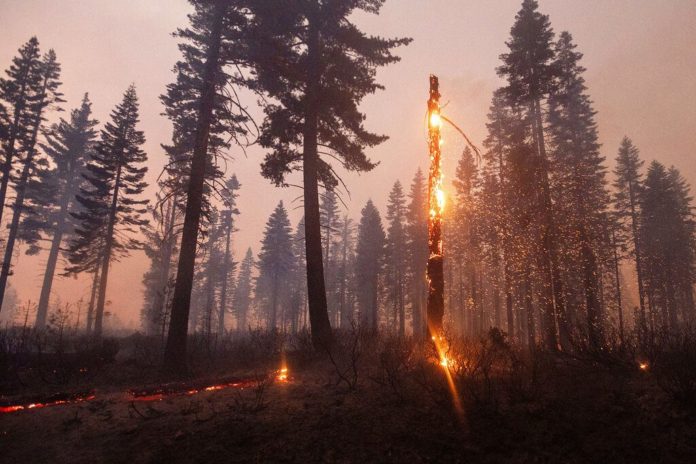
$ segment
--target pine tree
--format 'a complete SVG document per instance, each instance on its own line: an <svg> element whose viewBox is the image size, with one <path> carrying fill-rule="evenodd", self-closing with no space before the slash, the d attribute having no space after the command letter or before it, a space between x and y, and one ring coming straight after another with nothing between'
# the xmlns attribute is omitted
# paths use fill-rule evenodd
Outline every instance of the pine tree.
<svg viewBox="0 0 696 464"><path fill-rule="evenodd" d="M361 324L371 330L376 331L379 326L379 282L382 272L385 243L386 239L380 215L373 202L370 199L362 210L358 233L358 238L356 250L356 266L357 284L360 289L358 300Z"/></svg>
<svg viewBox="0 0 696 464"><path fill-rule="evenodd" d="M325 268L325 282L327 297L327 309L333 326L337 326L338 322L338 300L336 282L336 240L340 227L340 213L338 203L338 196L336 192L332 190L327 190L321 198L320 205L320 220L322 228L323 261Z"/></svg>
<svg viewBox="0 0 696 464"><path fill-rule="evenodd" d="M38 39L33 37L19 49L19 55L13 59L12 64L6 72L8 78L0 78L0 103L5 102L7 106L2 105L2 119L4 123L4 133L1 138L3 151L2 170L2 177L0 181L0 221L2 220L7 191L10 181L12 168L19 145L22 141L30 138L34 119L31 100L40 90L42 80L41 71L42 66Z"/></svg>
<svg viewBox="0 0 696 464"><path fill-rule="evenodd" d="M642 186L642 178L641 169L644 162L640 159L638 150L628 137L624 137L619 148L614 171L615 178L614 185L614 206L619 224L620 239L631 244L630 248L635 261L639 296L640 326L644 332L647 327L647 320L644 283L644 273L642 260L641 239L639 234L640 218L640 206Z"/></svg>
<svg viewBox="0 0 696 464"><path fill-rule="evenodd" d="M562 32L556 46L556 83L554 91L549 100L549 126L553 174L552 184L555 192L555 206L559 220L558 229L561 238L559 247L566 264L576 262L582 271L582 284L589 342L592 347L598 348L602 345L604 316L600 299L601 275L600 269L603 258L609 254L610 244L606 232L608 220L609 194L606 188L604 158L600 155L595 114L582 75L585 70L579 63L582 57L568 32ZM571 305L568 309L568 319L571 323L575 319Z"/></svg>
<svg viewBox="0 0 696 464"><path fill-rule="evenodd" d="M134 236L138 229L149 222L141 216L146 212L145 205L149 202L139 198L147 185L143 180L147 167L141 166L148 160L141 148L145 141L144 133L137 129L139 118L138 101L134 85L126 90L121 103L111 112L111 121L106 124L87 164L87 187L81 188L77 198L83 209L72 214L80 222L70 246L71 261L74 266L73 271L99 268L100 279L95 314L94 336L101 337L109 269L112 260L128 254L129 250L141 248L143 244Z"/></svg>
<svg viewBox="0 0 696 464"><path fill-rule="evenodd" d="M504 88L494 92L488 116L488 135L484 142L487 152L483 155L486 162L484 169L485 174L497 177L497 190L491 199L486 204L491 226L495 229L490 242L491 247L499 250L503 279L502 285L505 295L505 313L507 333L511 337L515 337L515 330L513 305L514 301L513 288L513 274L516 258L520 258L515 251L519 248L516 243L516 238L520 237L520 231L514 229L513 225L519 224L520 208L516 208L518 198L514 193L520 189L512 181L513 155L524 142L525 130L519 107L512 104Z"/></svg>
<svg viewBox="0 0 696 464"><path fill-rule="evenodd" d="M411 291L410 301L413 335L420 338L426 333L425 318L425 303L427 294L426 273L426 266L428 258L428 209L427 186L423 173L419 167L415 175L410 188L406 217L407 223L406 227L409 262L408 273L408 286Z"/></svg>
<svg viewBox="0 0 696 464"><path fill-rule="evenodd" d="M93 147L97 133L94 127L99 123L91 117L91 103L86 93L80 107L72 110L69 122L63 118L46 133L46 143L40 145L52 164L51 168L37 171L37 176L28 183L26 196L27 210L20 227L20 239L29 244L28 254L38 253L42 248L41 242L49 240L50 244L39 302L37 307L36 328L45 328L52 285L59 257L64 248L63 244L72 238L75 226L74 219L69 213L77 208L75 197L84 182L86 161Z"/></svg>
<svg viewBox="0 0 696 464"><path fill-rule="evenodd" d="M693 319L694 250L695 236L694 221L688 187L678 171L674 168L668 170L659 162L653 160L648 169L643 189L640 235L644 253L646 293L651 307L650 324L652 329L676 330L681 322L687 323Z"/></svg>
<svg viewBox="0 0 696 464"><path fill-rule="evenodd" d="M341 230L340 239L337 245L339 255L339 260L337 265L336 282L338 301L339 327L350 327L355 321L355 296L357 287L355 283L355 227L352 219L345 214L341 221Z"/></svg>
<svg viewBox="0 0 696 464"><path fill-rule="evenodd" d="M221 283L220 296L220 303L218 317L218 332L223 335L225 327L225 316L228 306L228 287L233 278L235 264L233 260L232 251L232 233L238 230L235 227L235 216L239 215L240 213L236 206L236 198L240 195L236 192L242 187L234 173L226 183L225 189L223 193L223 198L225 209L222 211L220 224L221 232L221 237L224 241L224 252L220 279Z"/></svg>
<svg viewBox="0 0 696 464"><path fill-rule="evenodd" d="M385 251L386 255L385 278L385 284L387 295L387 300L392 304L394 327L398 327L398 333L400 337L405 337L406 316L405 312L407 285L406 275L408 267L406 228L406 200L401 183L397 180L393 186L389 196L386 219L388 224Z"/></svg>
<svg viewBox="0 0 696 464"><path fill-rule="evenodd" d="M536 159L531 161L536 166L535 179L540 190L540 240L542 253L540 263L544 277L543 286L544 297L545 341L548 348L556 349L559 341L564 347L568 344L567 322L565 312L565 297L557 257L557 238L549 179L550 171L544 132L542 103L553 89L555 52L552 43L554 35L547 16L538 12L538 2L534 0L524 0L512 26L510 39L506 44L510 51L501 55L503 63L498 69L499 76L507 79L508 84L504 91L512 104L524 108L525 112L524 118ZM556 323L560 329L560 334L556 334Z"/></svg>
<svg viewBox="0 0 696 464"><path fill-rule="evenodd" d="M278 313L281 303L285 303L287 295L287 281L294 265L295 258L292 249L292 233L288 216L282 201L281 201L267 221L261 245L261 251L258 257L259 276L257 286L257 297L262 296L266 307L267 327L272 330L278 327L279 314ZM281 314L280 321L284 322Z"/></svg>
<svg viewBox="0 0 696 464"><path fill-rule="evenodd" d="M473 154L468 146L466 147L458 162L453 183L456 195L456 203L453 209L454 226L456 237L449 249L450 259L457 264L458 281L456 285L460 290L460 315L469 317L462 317L461 322L469 321L468 334L477 335L483 322L481 311L482 307L478 282L480 255L480 245L478 241L476 201L475 195L478 182L478 172Z"/></svg>
<svg viewBox="0 0 696 464"><path fill-rule="evenodd" d="M189 28L177 30L176 36L182 39L180 46L183 58L175 67L176 82L168 86L167 94L162 97L168 117L174 122L174 141L170 154L170 189L175 192L181 192L185 207L185 213L169 329L164 358L165 370L173 374L182 374L186 369L186 344L200 225L206 214L208 193L218 177L214 156L226 147L225 138L230 135L234 140L247 134L243 125L247 118L242 107L226 88L240 84L243 80L240 75L229 72L242 62L240 26L247 23L236 1L191 0L195 10L189 17Z"/></svg>
<svg viewBox="0 0 696 464"><path fill-rule="evenodd" d="M303 170L303 182L309 311L313 342L318 350L330 344L331 328L327 310L319 205L319 183L331 191L339 182L332 160L349 171L364 172L372 170L376 165L366 156L365 148L375 146L386 140L386 136L371 133L363 127L364 116L357 107L365 96L381 88L375 78L378 67L398 61L391 49L409 43L408 39L385 39L364 34L354 23L354 14L362 12L377 14L385 0L351 0L342 2L292 2L279 9L276 2L255 2L259 29L273 31L271 40L257 50L259 86L279 103L265 106L266 119L262 128L261 145L271 150L263 162L262 174L278 186L286 186L286 175L295 170Z"/></svg>
<svg viewBox="0 0 696 464"><path fill-rule="evenodd" d="M244 258L241 263L239 272L234 289L232 301L232 308L236 315L236 327L239 332L247 330L249 313L252 299L252 288L253 284L252 275L253 269L255 264L251 248L248 248Z"/></svg>
<svg viewBox="0 0 696 464"><path fill-rule="evenodd" d="M291 333L297 333L300 327L306 328L307 285L306 276L305 242L304 237L305 232L304 217L297 224L293 237L292 250L293 252L295 265L291 271L290 282L290 294L289 313L291 329Z"/></svg>
<svg viewBox="0 0 696 464"><path fill-rule="evenodd" d="M15 244L19 231L21 217L25 211L25 200L27 187L36 177L40 171L48 168L48 160L36 150L39 134L45 120L46 112L52 109L60 110L58 105L63 102L62 95L58 90L61 84L59 80L60 74L60 65L53 50L49 50L43 57L38 68L38 73L40 78L38 87L33 88L27 97L27 109L23 112L21 126L29 129L27 136L20 140L21 151L25 157L21 160L21 169L20 174L14 185L15 197L13 212L0 275L0 307L1 309L8 277L11 272L11 263ZM5 154L9 157L12 151Z"/></svg>

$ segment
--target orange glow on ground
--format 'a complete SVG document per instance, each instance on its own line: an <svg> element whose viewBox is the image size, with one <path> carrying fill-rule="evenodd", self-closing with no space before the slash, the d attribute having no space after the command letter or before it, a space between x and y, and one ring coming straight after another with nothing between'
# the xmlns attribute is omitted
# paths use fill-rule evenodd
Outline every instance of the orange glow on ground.
<svg viewBox="0 0 696 464"><path fill-rule="evenodd" d="M32 402L25 404L20 404L0 406L0 413L8 413L25 410L38 409L52 406L70 404L93 400L96 396L91 393L80 397L79 395L69 399L64 399L42 402Z"/></svg>

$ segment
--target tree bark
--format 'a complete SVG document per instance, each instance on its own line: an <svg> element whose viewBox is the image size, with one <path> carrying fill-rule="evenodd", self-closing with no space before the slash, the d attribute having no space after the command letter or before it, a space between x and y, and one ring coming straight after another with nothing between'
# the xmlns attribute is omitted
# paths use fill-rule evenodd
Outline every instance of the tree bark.
<svg viewBox="0 0 696 464"><path fill-rule="evenodd" d="M303 141L303 174L305 221L305 234L307 282L310 324L313 346L318 350L326 350L332 343L331 327L328 315L322 252L318 186L318 117L320 66L321 54L317 18L309 17L308 63L308 72L305 99Z"/></svg>

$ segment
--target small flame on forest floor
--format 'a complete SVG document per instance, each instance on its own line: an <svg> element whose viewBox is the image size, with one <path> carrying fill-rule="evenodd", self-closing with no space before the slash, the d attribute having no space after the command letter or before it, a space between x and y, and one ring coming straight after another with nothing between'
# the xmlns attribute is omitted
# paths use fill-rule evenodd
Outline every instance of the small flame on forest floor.
<svg viewBox="0 0 696 464"><path fill-rule="evenodd" d="M278 371L276 378L277 381L282 382L288 382L289 379L288 368L284 366Z"/></svg>
<svg viewBox="0 0 696 464"><path fill-rule="evenodd" d="M639 369L643 371L647 371L649 367L649 364L646 362L640 362L638 365Z"/></svg>

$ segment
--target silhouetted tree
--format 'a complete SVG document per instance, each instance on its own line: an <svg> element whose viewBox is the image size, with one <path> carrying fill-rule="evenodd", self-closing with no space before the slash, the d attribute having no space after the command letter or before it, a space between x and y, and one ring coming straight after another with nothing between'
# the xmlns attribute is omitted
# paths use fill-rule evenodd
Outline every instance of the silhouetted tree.
<svg viewBox="0 0 696 464"><path fill-rule="evenodd" d="M407 224L406 229L409 261L408 274L408 286L410 290L410 304L412 319L412 327L414 336L421 337L426 333L425 320L425 303L427 295L426 274L426 266L428 258L428 208L427 185L423 173L419 167L410 186L409 199L406 215Z"/></svg>
<svg viewBox="0 0 696 464"><path fill-rule="evenodd" d="M30 90L26 101L27 107L22 114L23 121L21 126L28 130L27 135L19 140L21 151L24 156L20 163L21 167L19 177L14 183L15 198L2 267L0 271L0 306L1 308L8 277L11 272L11 263L13 255L15 242L18 236L21 217L25 211L25 200L28 184L35 179L40 171L48 168L48 160L39 153L36 147L40 131L45 120L46 112L52 109L60 110L58 105L63 102L62 95L58 90L60 86L60 65L53 50L49 50L43 57L37 71L39 79L39 84ZM6 155L8 160L12 152L11 149Z"/></svg>
<svg viewBox="0 0 696 464"><path fill-rule="evenodd" d="M233 260L232 251L232 234L237 230L235 227L235 216L240 215L236 205L237 191L242 187L234 173L226 183L223 193L224 208L221 214L220 227L220 237L224 241L223 245L224 251L220 279L221 285L218 318L218 331L220 334L224 333L225 325L225 314L228 310L228 287L233 280L233 276L235 264Z"/></svg>
<svg viewBox="0 0 696 464"><path fill-rule="evenodd" d="M642 185L642 175L640 171L644 162L640 159L638 150L628 137L624 137L619 148L614 171L615 178L614 185L614 206L619 224L620 237L630 245L629 249L635 260L639 296L640 326L644 332L647 327L647 318L645 301L644 274L642 261L641 240L639 233L640 223L640 204Z"/></svg>
<svg viewBox="0 0 696 464"><path fill-rule="evenodd" d="M577 287L581 287L582 300L567 307L567 319L573 325L577 325L578 314L574 311L584 306L588 338L591 346L598 349L602 344L604 317L600 296L602 278L601 265L608 257L611 245L606 231L608 227L610 197L606 185L604 159L600 154L595 113L582 76L585 70L579 63L582 56L576 49L569 32L562 32L556 46L556 70L557 76L554 91L549 99L549 128L553 174L552 183L558 220L557 230L560 235L559 253L563 258L567 276L566 287L569 293ZM581 269L581 282L574 286L576 269Z"/></svg>
<svg viewBox="0 0 696 464"><path fill-rule="evenodd" d="M510 50L500 56L503 63L497 70L499 75L508 81L504 91L511 104L520 106L524 112L524 119L529 138L528 142L533 149L536 159L531 161L535 166L534 176L539 187L540 205L539 218L540 263L542 275L545 328L545 341L548 348L556 349L559 341L556 326L560 327L560 342L566 347L568 339L565 311L565 297L557 257L557 239L549 178L550 171L544 132L542 104L553 88L555 54L552 41L554 36L548 17L538 12L538 2L534 0L524 0L511 29L511 36L506 44Z"/></svg>
<svg viewBox="0 0 696 464"><path fill-rule="evenodd" d="M292 231L288 217L282 201L281 201L267 221L261 245L261 251L258 257L259 274L256 287L256 296L263 301L266 311L267 328L276 329L278 325L278 314L279 306L287 301L288 287L287 282L295 262L292 247Z"/></svg>
<svg viewBox="0 0 696 464"><path fill-rule="evenodd" d="M377 67L398 61L391 51L395 47L407 44L409 39L385 39L364 34L354 23L355 14L361 12L378 13L385 0L351 0L340 2L290 2L279 8L276 2L256 2L259 30L271 30L273 39L258 49L258 68L259 86L277 102L265 106L266 119L262 128L261 145L271 150L263 162L262 174L278 186L286 186L286 175L298 169L303 171L303 183L309 312L313 342L316 348L324 348L330 343L331 329L327 308L319 204L319 183L329 190L335 189L339 181L331 159L349 171L365 172L373 169L375 165L366 155L364 149L385 141L387 137L371 133L363 127L364 116L357 107L365 96L381 88L375 79Z"/></svg>
<svg viewBox="0 0 696 464"><path fill-rule="evenodd" d="M85 93L81 106L71 112L70 121L61 118L46 134L46 143L41 145L51 163L51 167L37 171L37 176L29 181L26 200L28 210L22 219L19 238L29 244L27 254L37 254L43 247L42 241L50 242L39 302L38 302L35 326L40 329L45 327L52 286L59 257L61 253L63 244L73 237L75 225L74 217L69 213L77 209L76 195L85 182L84 178L86 162L94 145L97 134L95 127L98 123L91 115L91 103Z"/></svg>
<svg viewBox="0 0 696 464"><path fill-rule="evenodd" d="M406 200L401 183L397 180L390 191L387 207L387 231L385 252L386 256L385 265L385 290L387 294L387 300L391 305L393 311L392 315L394 324L398 331L399 336L404 337L406 328L406 318L405 309L406 303L408 262L406 228Z"/></svg>
<svg viewBox="0 0 696 464"><path fill-rule="evenodd" d="M640 226L640 235L644 253L646 293L651 304L650 327L676 330L681 322L691 322L694 316L693 293L694 275L695 226L688 186L677 170L673 168L668 170L659 162L653 161L648 168L642 196L642 210Z"/></svg>
<svg viewBox="0 0 696 464"><path fill-rule="evenodd" d="M142 165L148 160L141 148L145 141L144 133L137 129L139 118L138 100L134 86L130 86L125 93L122 101L111 113L111 119L101 132L100 139L91 155L87 165L87 186L80 189L77 199L83 208L73 215L80 222L70 247L71 261L75 267L72 272L92 268L98 262L100 279L95 314L94 334L101 337L109 269L112 260L128 254L129 250L142 248L142 242L134 236L139 229L149 222L141 216L146 212L145 206L149 201L139 198L147 185L143 179L148 168Z"/></svg>
<svg viewBox="0 0 696 464"><path fill-rule="evenodd" d="M251 248L248 248L244 258L240 264L240 268L234 289L232 301L232 307L236 317L236 327L238 331L243 331L247 330L249 311L252 299L253 282L252 277L253 269L255 264Z"/></svg>
<svg viewBox="0 0 696 464"><path fill-rule="evenodd" d="M240 25L247 23L236 1L223 0L191 0L195 11L189 15L189 27L176 31L176 36L183 40L179 47L184 58L175 66L176 82L170 85L163 99L169 117L174 123L174 146L169 161L179 165L171 175L174 191L185 192L185 213L169 329L164 357L165 371L180 374L186 370L186 345L199 230L206 203L207 182L215 178L212 154L225 147L224 134L235 138L246 133L243 123L247 119L242 108L228 89L244 80L235 72L242 59L240 53L243 44L238 40Z"/></svg>
<svg viewBox="0 0 696 464"><path fill-rule="evenodd" d="M370 199L362 210L356 249L356 279L359 290L358 301L360 316L360 321L367 329L377 330L379 326L379 280L382 275L385 243L386 239L379 212Z"/></svg>
<svg viewBox="0 0 696 464"><path fill-rule="evenodd" d="M11 172L17 151L22 141L30 138L35 120L32 101L39 92L42 84L41 59L38 39L33 37L18 50L18 56L14 57L10 66L6 71L8 78L0 78L0 103L2 110L3 133L1 138L3 155L2 164L2 177L0 181L0 221L3 216L7 191L10 182ZM6 107L2 103L6 103Z"/></svg>

